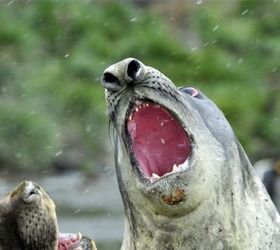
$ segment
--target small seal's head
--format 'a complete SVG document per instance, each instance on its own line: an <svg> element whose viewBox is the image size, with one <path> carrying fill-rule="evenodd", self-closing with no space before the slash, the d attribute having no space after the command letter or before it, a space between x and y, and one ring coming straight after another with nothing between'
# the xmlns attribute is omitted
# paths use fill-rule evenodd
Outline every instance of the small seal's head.
<svg viewBox="0 0 280 250"><path fill-rule="evenodd" d="M20 241L20 245L22 245L24 249L45 249L52 250L57 248L58 242L58 228L54 202L42 188L36 183L29 181L23 181L10 193L9 193L7 198L10 200L10 216L13 217L16 225L15 229Z"/></svg>
<svg viewBox="0 0 280 250"><path fill-rule="evenodd" d="M172 81L157 70L144 64L135 58L128 58L109 67L104 71L101 82L105 89L105 94L108 107L108 115L113 126L116 131L115 148L115 159L119 184L125 205L140 208L139 211L147 211L168 216L178 216L188 213L193 210L214 193L216 188L222 185L221 171L226 160L224 144L230 146L234 141L234 135L230 126L225 118L215 104L199 91L193 88L176 88Z"/></svg>

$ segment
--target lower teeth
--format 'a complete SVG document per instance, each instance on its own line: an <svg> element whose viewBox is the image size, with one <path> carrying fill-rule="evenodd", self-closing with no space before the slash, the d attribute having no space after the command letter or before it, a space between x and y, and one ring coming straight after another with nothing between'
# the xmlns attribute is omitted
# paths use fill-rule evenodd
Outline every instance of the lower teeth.
<svg viewBox="0 0 280 250"><path fill-rule="evenodd" d="M188 158L185 162L177 166L175 163L173 166L172 171L167 173L162 176L161 177L154 173L152 173L152 176L150 178L150 182L153 182L165 176L178 172L186 170L189 166L189 163Z"/></svg>

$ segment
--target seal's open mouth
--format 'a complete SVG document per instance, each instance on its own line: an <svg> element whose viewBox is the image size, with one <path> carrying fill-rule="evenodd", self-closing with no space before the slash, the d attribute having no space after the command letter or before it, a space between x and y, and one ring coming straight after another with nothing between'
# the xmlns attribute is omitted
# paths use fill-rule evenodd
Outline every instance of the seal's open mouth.
<svg viewBox="0 0 280 250"><path fill-rule="evenodd" d="M152 102L138 102L133 108L127 121L127 130L130 137L132 150L140 171L144 177L153 181L165 175L183 170L185 170L188 166L188 160L191 150L190 138L180 123L167 109L160 105Z"/></svg>

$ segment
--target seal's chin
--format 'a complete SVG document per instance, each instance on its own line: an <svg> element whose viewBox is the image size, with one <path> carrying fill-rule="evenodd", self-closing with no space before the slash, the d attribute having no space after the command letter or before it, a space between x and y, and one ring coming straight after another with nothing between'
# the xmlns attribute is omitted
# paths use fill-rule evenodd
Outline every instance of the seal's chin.
<svg viewBox="0 0 280 250"><path fill-rule="evenodd" d="M190 138L179 121L175 117L171 112L164 107L156 103L148 101L137 101L129 113L126 125L131 144L131 150L141 174L152 182L163 177L173 173L183 171L187 169L189 163L188 159L191 152L191 145Z"/></svg>

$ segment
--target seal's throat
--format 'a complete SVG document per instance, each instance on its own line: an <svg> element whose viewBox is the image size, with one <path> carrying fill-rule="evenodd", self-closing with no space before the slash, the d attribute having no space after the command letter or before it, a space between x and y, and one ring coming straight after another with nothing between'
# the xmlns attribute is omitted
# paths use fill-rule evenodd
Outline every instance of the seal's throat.
<svg viewBox="0 0 280 250"><path fill-rule="evenodd" d="M128 119L126 125L131 144L131 151L137 163L139 170L144 177L153 181L163 176L176 172L185 170L188 166L188 158L191 152L191 147L190 138L181 124L169 110L159 104L148 101L137 102L129 113Z"/></svg>

